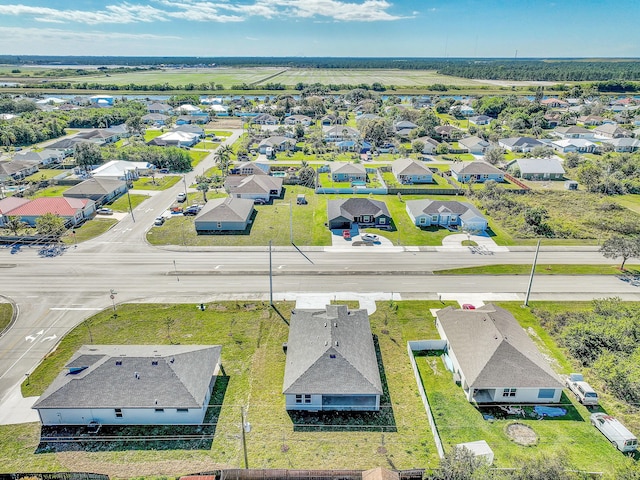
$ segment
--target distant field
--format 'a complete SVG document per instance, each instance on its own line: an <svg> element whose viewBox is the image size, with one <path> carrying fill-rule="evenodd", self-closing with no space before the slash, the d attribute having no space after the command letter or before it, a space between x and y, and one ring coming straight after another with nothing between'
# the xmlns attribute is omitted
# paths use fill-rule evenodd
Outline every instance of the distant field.
<svg viewBox="0 0 640 480"><path fill-rule="evenodd" d="M71 82L84 82L123 85L131 83L145 85L169 83L171 85L199 84L206 83L222 84L227 89L233 85L245 83L258 85L271 82L294 85L300 82L330 84L370 84L378 82L384 85L394 85L402 87L424 86L439 83L450 85L469 86L487 85L487 82L441 75L432 70L360 69L303 69L259 68L250 68L183 69L119 74L93 76L71 77L64 79Z"/></svg>

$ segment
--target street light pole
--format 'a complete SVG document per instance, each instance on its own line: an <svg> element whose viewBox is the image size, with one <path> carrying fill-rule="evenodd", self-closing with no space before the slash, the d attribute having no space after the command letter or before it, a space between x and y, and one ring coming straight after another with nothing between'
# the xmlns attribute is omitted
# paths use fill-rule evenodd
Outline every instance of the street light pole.
<svg viewBox="0 0 640 480"><path fill-rule="evenodd" d="M270 306L273 307L273 281L272 260L272 240L270 240L269 243L269 282L270 302Z"/></svg>
<svg viewBox="0 0 640 480"><path fill-rule="evenodd" d="M127 191L127 195L130 213L133 221L135 224L135 218L133 212L130 196L129 190L129 183L130 177L129 179L128 171L125 171L125 182Z"/></svg>
<svg viewBox="0 0 640 480"><path fill-rule="evenodd" d="M183 179L185 195L185 200L188 206L188 196L186 180L186 175L183 175Z"/></svg>
<svg viewBox="0 0 640 480"><path fill-rule="evenodd" d="M114 313L114 315L116 311L115 296L118 293L113 289L111 289L110 292L110 298L112 302L112 305Z"/></svg>
<svg viewBox="0 0 640 480"><path fill-rule="evenodd" d="M540 244L540 240L538 240L536 250L532 267L529 282L525 300L524 305L526 307L528 307L528 304L534 275L539 251Z"/></svg>
<svg viewBox="0 0 640 480"><path fill-rule="evenodd" d="M294 244L293 235L293 209L292 204L293 206L293 202L290 200L289 204L290 208L290 243L293 244Z"/></svg>

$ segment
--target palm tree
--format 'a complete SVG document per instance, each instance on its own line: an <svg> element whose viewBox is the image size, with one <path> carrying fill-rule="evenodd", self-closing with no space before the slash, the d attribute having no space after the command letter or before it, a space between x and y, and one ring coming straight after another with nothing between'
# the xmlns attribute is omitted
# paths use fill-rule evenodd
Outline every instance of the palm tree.
<svg viewBox="0 0 640 480"><path fill-rule="evenodd" d="M209 189L209 184L206 182L201 182L203 183L198 183L197 188L197 190L201 191L203 196L203 200L205 204L208 201L206 193Z"/></svg>
<svg viewBox="0 0 640 480"><path fill-rule="evenodd" d="M5 224L5 228L9 229L14 235L18 235L19 231L27 225L23 222L19 216L8 216Z"/></svg>
<svg viewBox="0 0 640 480"><path fill-rule="evenodd" d="M231 162L231 155L233 152L232 148L228 145L223 145L218 149L214 155L214 159L216 163L221 170L223 174L223 176L227 177L229 167Z"/></svg>

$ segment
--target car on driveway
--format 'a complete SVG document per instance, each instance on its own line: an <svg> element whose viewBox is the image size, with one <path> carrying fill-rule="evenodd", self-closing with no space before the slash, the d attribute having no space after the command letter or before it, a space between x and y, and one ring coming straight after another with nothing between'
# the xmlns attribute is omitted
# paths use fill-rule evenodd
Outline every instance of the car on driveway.
<svg viewBox="0 0 640 480"><path fill-rule="evenodd" d="M97 209L96 213L102 215L113 215L114 211L110 208L104 207Z"/></svg>
<svg viewBox="0 0 640 480"><path fill-rule="evenodd" d="M343 230L342 235L343 239L347 240L351 240L351 234L350 230L345 230L347 229Z"/></svg>
<svg viewBox="0 0 640 480"><path fill-rule="evenodd" d="M182 203L186 201L187 197L186 193L185 192L181 192L177 194L176 200L177 202Z"/></svg>
<svg viewBox="0 0 640 480"><path fill-rule="evenodd" d="M374 234L373 234L366 233L361 236L361 240L365 242L374 243L380 242L379 241L379 236Z"/></svg>
<svg viewBox="0 0 640 480"><path fill-rule="evenodd" d="M465 310L475 310L476 307L472 304L466 303L464 304L462 304L462 309Z"/></svg>
<svg viewBox="0 0 640 480"><path fill-rule="evenodd" d="M265 200L261 198L257 198L255 199L254 200L254 204L259 205L265 205L267 203L266 200Z"/></svg>
<svg viewBox="0 0 640 480"><path fill-rule="evenodd" d="M186 216L192 216L197 215L201 208L199 205L193 205L188 207L183 211L183 215Z"/></svg>
<svg viewBox="0 0 640 480"><path fill-rule="evenodd" d="M155 218L154 225L158 226L162 226L165 222L165 218L161 216Z"/></svg>

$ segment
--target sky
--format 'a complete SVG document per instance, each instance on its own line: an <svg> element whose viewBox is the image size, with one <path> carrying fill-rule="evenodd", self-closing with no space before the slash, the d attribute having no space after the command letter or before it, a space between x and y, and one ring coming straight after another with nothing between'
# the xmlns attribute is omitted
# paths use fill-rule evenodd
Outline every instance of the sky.
<svg viewBox="0 0 640 480"><path fill-rule="evenodd" d="M162 56L194 56L211 57L240 56L421 57L510 57L640 57L640 0L226 0L72 0L0 0L0 54L27 55Z"/></svg>

